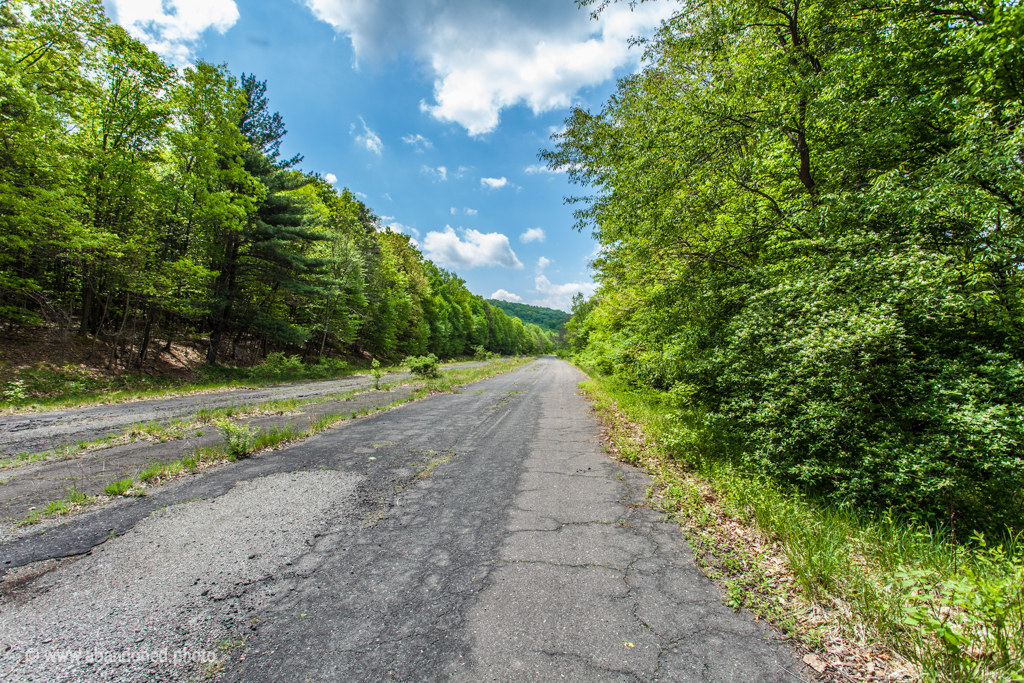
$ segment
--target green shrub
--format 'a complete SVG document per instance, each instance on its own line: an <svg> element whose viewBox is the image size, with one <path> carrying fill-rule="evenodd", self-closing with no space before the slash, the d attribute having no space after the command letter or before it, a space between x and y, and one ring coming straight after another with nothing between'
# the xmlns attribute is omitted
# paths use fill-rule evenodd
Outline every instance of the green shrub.
<svg viewBox="0 0 1024 683"><path fill-rule="evenodd" d="M473 357L475 361L480 361L487 360L489 355L483 345L479 345L474 347L473 346L474 353Z"/></svg>
<svg viewBox="0 0 1024 683"><path fill-rule="evenodd" d="M27 396L24 380L14 380L8 383L8 389L3 392L3 397L7 400L12 402L24 400L28 397Z"/></svg>
<svg viewBox="0 0 1024 683"><path fill-rule="evenodd" d="M386 370L382 369L378 359L372 359L371 372L375 380L375 389L380 390L380 381L386 373Z"/></svg>
<svg viewBox="0 0 1024 683"><path fill-rule="evenodd" d="M348 368L348 364L344 360L322 357L317 364L306 366L304 373L310 377L321 378L332 377L342 373Z"/></svg>
<svg viewBox="0 0 1024 683"><path fill-rule="evenodd" d="M430 378L436 378L440 376L439 362L437 358L433 353L428 355L419 357L413 356L408 357L404 360L403 364L408 367L411 373L419 377Z"/></svg>
<svg viewBox="0 0 1024 683"><path fill-rule="evenodd" d="M299 356L287 356L281 352L275 352L267 355L263 362L250 370L251 375L258 379L279 379L299 375L303 370L303 365Z"/></svg>
<svg viewBox="0 0 1024 683"><path fill-rule="evenodd" d="M215 424L225 437L228 447L228 456L233 459L246 456L253 451L259 429L258 427L234 422L226 419L216 420Z"/></svg>
<svg viewBox="0 0 1024 683"><path fill-rule="evenodd" d="M12 382L11 390L14 396L4 396L10 400L23 400L29 397L72 396L86 393L120 388L132 380L131 376L120 377L94 376L86 369L72 365L58 366L50 363L40 362L32 367L19 372L19 378Z"/></svg>

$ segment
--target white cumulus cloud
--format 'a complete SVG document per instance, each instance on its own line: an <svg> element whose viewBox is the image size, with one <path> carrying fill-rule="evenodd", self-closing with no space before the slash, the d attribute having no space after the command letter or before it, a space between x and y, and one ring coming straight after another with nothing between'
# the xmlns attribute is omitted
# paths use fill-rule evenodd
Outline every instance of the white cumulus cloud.
<svg viewBox="0 0 1024 683"><path fill-rule="evenodd" d="M407 234L418 238L420 235L419 231L413 227L407 226L398 222L390 222L385 225L386 228L390 228L392 231ZM386 221L391 220L391 217L382 217L382 220Z"/></svg>
<svg viewBox="0 0 1024 683"><path fill-rule="evenodd" d="M535 277L535 290L543 297L530 301L533 305L562 310L567 312L571 311L572 297L578 293L582 293L589 297L596 291L596 287L593 283L585 282L577 282L561 284L553 284L544 274L540 274Z"/></svg>
<svg viewBox="0 0 1024 683"><path fill-rule="evenodd" d="M355 136L356 142L363 146L369 151L381 156L383 148L384 147L381 138L375 132L370 129L363 118L359 117L361 123L363 128L363 133ZM350 127L350 134L356 131L353 123Z"/></svg>
<svg viewBox="0 0 1024 683"><path fill-rule="evenodd" d="M480 180L482 186L488 189L497 189L506 186L508 183L507 178L503 177L501 179L485 177Z"/></svg>
<svg viewBox="0 0 1024 683"><path fill-rule="evenodd" d="M521 297L504 289L499 289L489 297L490 299L499 300L510 302L520 303L523 301Z"/></svg>
<svg viewBox="0 0 1024 683"><path fill-rule="evenodd" d="M546 238L546 235L543 229L539 228L531 228L519 235L519 240L523 243L527 243L535 241L544 242Z"/></svg>
<svg viewBox="0 0 1024 683"><path fill-rule="evenodd" d="M534 164L524 168L525 173L530 174L539 174L543 173L550 174L555 174L564 172L566 168L562 167L557 169L553 169L546 165Z"/></svg>
<svg viewBox="0 0 1024 683"><path fill-rule="evenodd" d="M403 142L412 145L416 150L416 152L422 152L426 149L432 149L433 145L431 141L420 134L412 135L411 134L402 138Z"/></svg>
<svg viewBox="0 0 1024 683"><path fill-rule="evenodd" d="M535 114L568 107L579 90L607 81L622 67L637 68L641 50L628 48L629 37L649 34L676 9L675 3L615 3L605 8L598 21L592 21L589 12L566 0L434 0L414 3L407 0L304 0L316 17L350 39L357 60L384 60L406 55L427 65L434 77L433 102L423 101L420 108L440 120L460 124L473 136L489 133L499 125L501 110L518 105L529 106Z"/></svg>
<svg viewBox="0 0 1024 683"><path fill-rule="evenodd" d="M464 211L465 214L470 216L474 216L478 214L478 210L467 207L466 208L465 206Z"/></svg>
<svg viewBox="0 0 1024 683"><path fill-rule="evenodd" d="M338 180L336 176L332 173L326 173L324 176L324 180L330 184L335 184Z"/></svg>
<svg viewBox="0 0 1024 683"><path fill-rule="evenodd" d="M426 234L423 243L425 254L436 263L444 267L469 269L480 266L499 266L511 269L520 269L524 267L512 250L507 236L500 233L481 233L475 230L460 230L461 236L450 226L446 226L444 232L431 231Z"/></svg>
<svg viewBox="0 0 1024 683"><path fill-rule="evenodd" d="M162 57L177 66L184 67L191 63L195 49L203 33L211 29L223 34L235 24L239 18L238 8L233 0L105 0L104 4L109 16L128 31L132 36L141 41Z"/></svg>
<svg viewBox="0 0 1024 683"><path fill-rule="evenodd" d="M426 165L422 165L421 171L426 174L436 178L441 181L445 181L448 179L447 172L447 168L444 166L439 166L435 168Z"/></svg>

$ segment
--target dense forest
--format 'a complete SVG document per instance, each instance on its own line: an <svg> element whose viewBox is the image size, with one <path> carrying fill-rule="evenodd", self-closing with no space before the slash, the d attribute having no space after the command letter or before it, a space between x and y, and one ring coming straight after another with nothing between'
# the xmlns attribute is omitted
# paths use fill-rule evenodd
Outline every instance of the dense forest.
<svg viewBox="0 0 1024 683"><path fill-rule="evenodd" d="M466 289L463 280L425 260L407 236L382 229L372 211L346 190L339 192L318 176L297 170L302 157L281 157L285 121L269 108L265 83L250 74L236 78L224 67L201 62L179 72L106 18L99 0L0 0L0 319L9 326L47 326L109 342L109 367L130 367L152 353L158 336L168 347L176 336L208 339L207 364L260 359L270 347L316 359L331 352L393 357L433 353L444 358L483 349L502 354L551 350L552 334L510 317Z"/></svg>
<svg viewBox="0 0 1024 683"><path fill-rule="evenodd" d="M686 0L646 47L645 68L623 81L601 111L575 110L543 159L591 191L575 199L579 229L591 229L603 248L595 265L600 290L588 301L577 299L568 329L579 362L643 389L662 392L676 409L676 455L695 463L727 459L751 473L787 482L836 505L906 514L957 530L1021 528L1024 484L1024 127L1024 8L1019 3L921 2Z"/></svg>
<svg viewBox="0 0 1024 683"><path fill-rule="evenodd" d="M551 332L559 332L564 324L570 319L569 315L562 311L553 309L525 304L492 299L487 299L489 304L504 311L507 315L515 317L526 323L535 325Z"/></svg>

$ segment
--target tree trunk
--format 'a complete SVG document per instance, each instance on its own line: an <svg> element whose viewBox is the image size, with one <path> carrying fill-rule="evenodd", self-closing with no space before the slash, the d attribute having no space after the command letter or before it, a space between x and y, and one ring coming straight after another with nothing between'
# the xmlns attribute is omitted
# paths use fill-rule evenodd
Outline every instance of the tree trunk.
<svg viewBox="0 0 1024 683"><path fill-rule="evenodd" d="M113 297L113 288L111 287L108 291L102 314L98 322L94 326L92 330L92 335L94 339L96 339L100 330L105 323Z"/></svg>
<svg viewBox="0 0 1024 683"><path fill-rule="evenodd" d="M210 346L206 361L208 366L217 366L217 354L223 331L227 321L231 315L235 293L237 262L239 250L239 244L237 236L232 236L232 243L228 251L229 257L226 264L227 278L226 298L225 303L214 323L210 339Z"/></svg>
<svg viewBox="0 0 1024 683"><path fill-rule="evenodd" d="M80 325L79 334L84 337L88 334L90 325L89 325L92 314L93 302L95 290L95 274L90 266L88 275L83 283L83 300Z"/></svg>
<svg viewBox="0 0 1024 683"><path fill-rule="evenodd" d="M329 328L331 304L331 298L328 297L326 310L325 311L325 316L324 331L318 357L322 359Z"/></svg>
<svg viewBox="0 0 1024 683"><path fill-rule="evenodd" d="M147 355L147 351L151 338L152 325L156 308L156 304L155 300L151 300L148 308L146 322L144 329L142 341L139 352L139 358L140 362L145 360Z"/></svg>
<svg viewBox="0 0 1024 683"><path fill-rule="evenodd" d="M108 371L113 370L118 356L118 348L122 341L122 336L129 312L130 292L126 291L123 315L122 320L111 345L111 350L107 368Z"/></svg>

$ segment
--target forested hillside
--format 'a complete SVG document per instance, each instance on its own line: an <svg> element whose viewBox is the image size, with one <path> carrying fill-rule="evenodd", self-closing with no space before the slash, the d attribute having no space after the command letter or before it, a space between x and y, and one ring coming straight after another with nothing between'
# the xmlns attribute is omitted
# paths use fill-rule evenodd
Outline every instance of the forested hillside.
<svg viewBox="0 0 1024 683"><path fill-rule="evenodd" d="M646 68L623 81L601 111L575 110L545 160L591 192L575 199L580 228L591 230L604 248L595 264L600 290L590 302L577 301L569 328L574 349L583 364L663 394L677 410L672 449L690 463L729 460L751 473L770 476L841 506L911 515L940 524L964 539L974 529L1021 528L1024 484L1024 216L1024 9L1018 3L894 2L884 6L852 1L766 3L755 0L682 1L678 11L646 48Z"/></svg>
<svg viewBox="0 0 1024 683"><path fill-rule="evenodd" d="M489 304L504 311L508 315L518 318L525 323L532 324L552 332L558 332L563 325L569 320L570 316L563 311L525 304L492 299L487 299Z"/></svg>
<svg viewBox="0 0 1024 683"><path fill-rule="evenodd" d="M467 290L462 280L425 259L406 236L381 229L374 213L347 190L339 192L318 176L298 170L302 157L282 158L280 150L286 124L268 103L265 84L252 75L233 76L226 67L201 62L178 72L104 16L99 0L0 1L0 319L6 326L36 326L103 339L110 349L108 367L130 367L182 335L208 340L207 364L261 358L272 348L314 359L333 351L391 357L429 353L444 357L473 352L473 346L504 354L550 350L550 333L510 318Z"/></svg>

